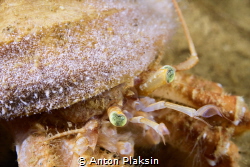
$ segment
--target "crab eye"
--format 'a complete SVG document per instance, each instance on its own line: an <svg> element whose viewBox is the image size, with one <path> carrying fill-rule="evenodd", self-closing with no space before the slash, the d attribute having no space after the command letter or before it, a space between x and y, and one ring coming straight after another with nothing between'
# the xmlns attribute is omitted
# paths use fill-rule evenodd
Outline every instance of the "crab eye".
<svg viewBox="0 0 250 167"><path fill-rule="evenodd" d="M140 86L140 94L146 96L150 94L155 90L160 87L166 84L166 83L170 83L174 80L175 76L175 71L177 70L173 67L169 65L165 65L158 70L151 76L147 79L146 78L146 82L141 85Z"/></svg>
<svg viewBox="0 0 250 167"><path fill-rule="evenodd" d="M174 67L167 65L164 66L160 69L167 69L166 75L166 79L167 83L170 83L174 80L175 76L175 71L176 71Z"/></svg>
<svg viewBox="0 0 250 167"><path fill-rule="evenodd" d="M108 110L108 114L110 122L115 126L120 127L124 126L127 122L127 118L124 113L123 113L119 107L115 106L111 107L109 107Z"/></svg>

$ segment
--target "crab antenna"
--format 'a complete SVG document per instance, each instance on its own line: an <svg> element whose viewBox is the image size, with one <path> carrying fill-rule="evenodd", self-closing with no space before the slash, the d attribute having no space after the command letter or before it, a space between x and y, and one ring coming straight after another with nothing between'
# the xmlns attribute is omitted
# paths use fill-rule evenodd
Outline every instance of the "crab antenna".
<svg viewBox="0 0 250 167"><path fill-rule="evenodd" d="M198 57L196 52L195 47L193 42L188 28L182 13L176 0L172 0L173 3L175 7L177 13L179 17L180 21L182 25L188 42L189 46L189 48L191 55L187 60L183 62L176 66L175 67L177 71L187 70L191 68L195 65L196 65L198 61Z"/></svg>

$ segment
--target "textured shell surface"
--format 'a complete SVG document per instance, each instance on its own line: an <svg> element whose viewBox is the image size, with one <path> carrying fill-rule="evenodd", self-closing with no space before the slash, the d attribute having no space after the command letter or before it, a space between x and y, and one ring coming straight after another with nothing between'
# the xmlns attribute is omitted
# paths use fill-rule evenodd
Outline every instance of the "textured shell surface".
<svg viewBox="0 0 250 167"><path fill-rule="evenodd" d="M157 52L161 50L164 44L169 38L171 29L173 29L172 19L173 7L170 0L122 0L118 1L114 0L96 1L98 0L74 1L75 2L65 0L59 1L25 1L8 0L0 2L0 118L7 118L25 115L30 115L63 107L66 107L80 101L90 98L103 92L134 77L146 69L155 59Z"/></svg>

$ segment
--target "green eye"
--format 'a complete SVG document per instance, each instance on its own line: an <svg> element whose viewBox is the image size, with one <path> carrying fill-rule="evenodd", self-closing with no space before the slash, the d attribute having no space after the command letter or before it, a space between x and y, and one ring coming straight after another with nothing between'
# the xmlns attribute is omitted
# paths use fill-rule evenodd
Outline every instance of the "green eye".
<svg viewBox="0 0 250 167"><path fill-rule="evenodd" d="M108 114L110 122L115 126L120 127L124 126L127 122L127 118L123 112L122 112L120 108L116 106L111 106L113 107L108 108Z"/></svg>
<svg viewBox="0 0 250 167"><path fill-rule="evenodd" d="M166 75L166 79L167 83L170 83L174 80L175 76L175 71L176 71L174 67L167 65L164 66L160 69L167 69Z"/></svg>
<svg viewBox="0 0 250 167"><path fill-rule="evenodd" d="M116 112L114 112L110 114L110 118L109 118L111 123L115 126L120 127L124 126L127 122L127 119L125 115L114 113Z"/></svg>

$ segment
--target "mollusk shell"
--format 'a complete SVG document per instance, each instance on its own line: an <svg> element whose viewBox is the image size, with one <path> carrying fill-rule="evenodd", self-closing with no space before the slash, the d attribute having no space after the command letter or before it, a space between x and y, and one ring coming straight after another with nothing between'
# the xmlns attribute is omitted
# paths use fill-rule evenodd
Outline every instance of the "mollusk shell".
<svg viewBox="0 0 250 167"><path fill-rule="evenodd" d="M7 118L25 115L30 115L59 108L68 106L80 101L90 98L117 85L127 81L147 69L170 36L171 29L173 28L172 17L173 9L170 0L155 1L153 0L141 0L137 1L123 0L117 1L107 0L99 1L95 0L83 1L44 1L40 0L34 1L23 1L7 0L1 2L0 11L0 63L0 117Z"/></svg>

